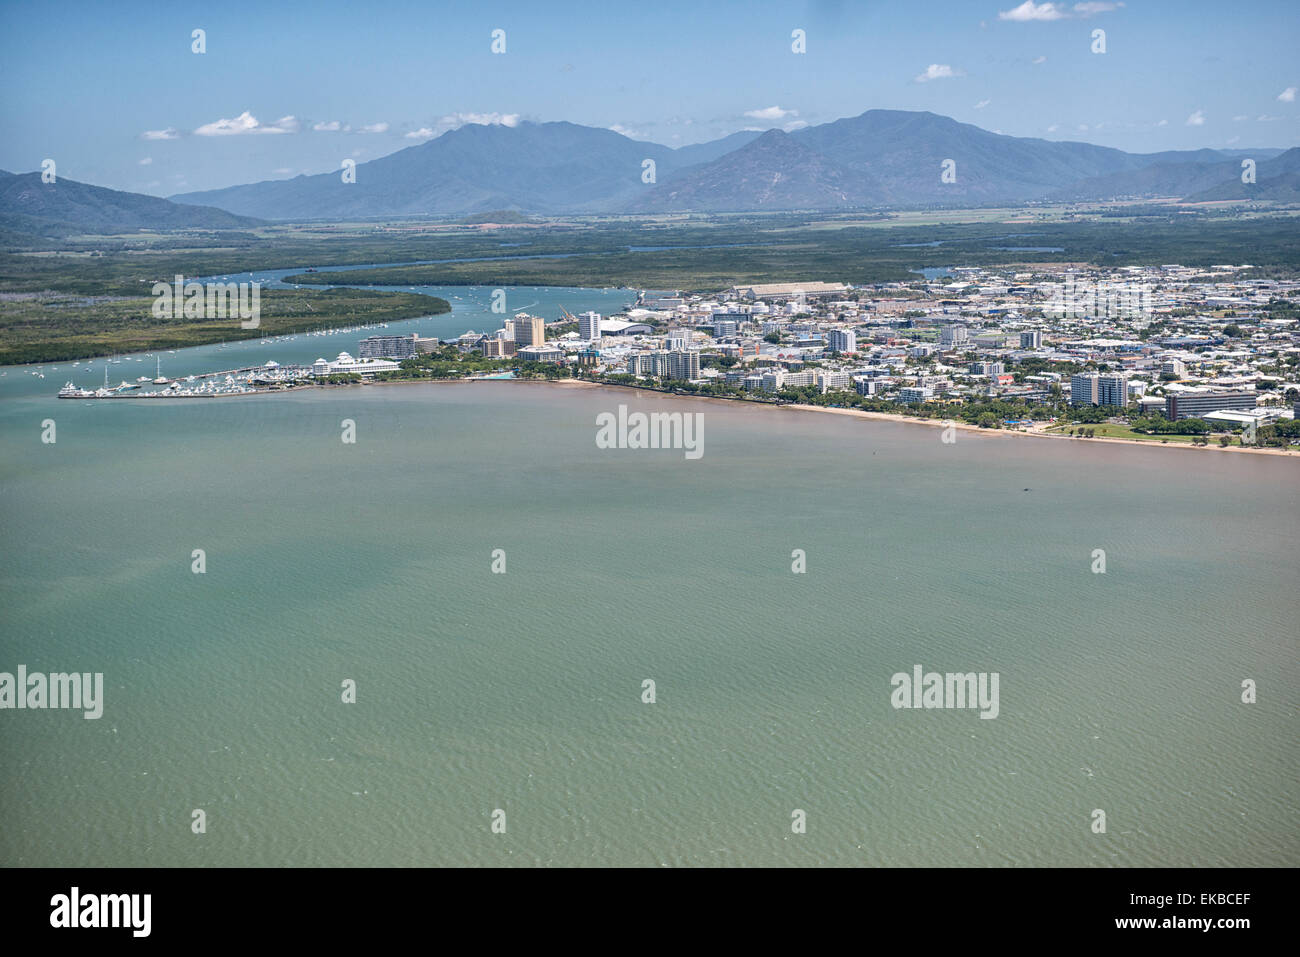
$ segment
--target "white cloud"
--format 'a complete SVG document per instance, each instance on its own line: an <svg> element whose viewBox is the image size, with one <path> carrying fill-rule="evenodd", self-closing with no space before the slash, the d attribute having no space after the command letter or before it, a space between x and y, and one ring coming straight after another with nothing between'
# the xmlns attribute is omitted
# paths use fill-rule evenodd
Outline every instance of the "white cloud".
<svg viewBox="0 0 1300 957"><path fill-rule="evenodd" d="M1155 124L1158 127L1163 127L1168 125L1168 119L1162 119Z"/></svg>
<svg viewBox="0 0 1300 957"><path fill-rule="evenodd" d="M609 130L629 138L638 139L646 138L646 134L640 131L626 127L621 124L616 123L608 127Z"/></svg>
<svg viewBox="0 0 1300 957"><path fill-rule="evenodd" d="M1245 121L1249 119L1248 115L1237 115L1232 118L1233 122L1240 122Z"/></svg>
<svg viewBox="0 0 1300 957"><path fill-rule="evenodd" d="M1226 140L1226 145L1231 145L1235 144L1240 141L1240 136L1234 136Z"/></svg>
<svg viewBox="0 0 1300 957"><path fill-rule="evenodd" d="M358 132L365 134L374 133L378 134L387 132L389 128L389 123L382 121L362 126L358 128Z"/></svg>
<svg viewBox="0 0 1300 957"><path fill-rule="evenodd" d="M486 113L466 112L459 112L443 116L439 121L439 126L445 129L453 129L467 124L480 125L499 125L509 127L514 127L519 123L520 114L504 114L497 112Z"/></svg>
<svg viewBox="0 0 1300 957"><path fill-rule="evenodd" d="M1047 127L1047 132L1052 133L1056 132L1059 128L1059 124L1053 124Z"/></svg>
<svg viewBox="0 0 1300 957"><path fill-rule="evenodd" d="M146 166L151 165L153 161L151 157L145 157L138 161L139 165Z"/></svg>
<svg viewBox="0 0 1300 957"><path fill-rule="evenodd" d="M273 175L287 175L292 173L292 168L277 168L272 171Z"/></svg>
<svg viewBox="0 0 1300 957"><path fill-rule="evenodd" d="M1047 57L1045 55L1041 55L1034 58L1031 62L1035 65L1039 65L1047 61Z"/></svg>
<svg viewBox="0 0 1300 957"><path fill-rule="evenodd" d="M1185 122L1187 126L1199 126L1204 125L1205 119L1203 111L1198 109L1190 115Z"/></svg>
<svg viewBox="0 0 1300 957"><path fill-rule="evenodd" d="M773 121L785 119L788 116L798 116L798 110L786 110L774 105L770 107L746 111L743 116L759 120L769 120Z"/></svg>
<svg viewBox="0 0 1300 957"><path fill-rule="evenodd" d="M300 127L299 121L291 115L282 118L271 124L262 124L249 111L245 111L233 119L224 118L201 126L194 131L196 135L207 136L258 134L273 134L296 133Z"/></svg>
<svg viewBox="0 0 1300 957"><path fill-rule="evenodd" d="M146 131L142 134L142 138L146 140L171 140L178 139L180 135L179 131L171 127L161 130Z"/></svg>
<svg viewBox="0 0 1300 957"><path fill-rule="evenodd" d="M1285 89L1277 96L1277 101L1290 103L1296 101L1297 87L1292 86Z"/></svg>
<svg viewBox="0 0 1300 957"><path fill-rule="evenodd" d="M1124 2L1080 2L1074 4L1072 9L1077 16L1085 18L1100 13L1113 11L1124 6Z"/></svg>
<svg viewBox="0 0 1300 957"><path fill-rule="evenodd" d="M457 112L441 116L432 126L424 126L404 134L404 138L415 140L428 140L466 125L488 125L512 128L518 125L522 116L517 113L483 112ZM619 124L615 124L607 128L626 136L636 138L644 138L649 135L632 130ZM387 122L361 128L358 132L381 132L388 129Z"/></svg>
<svg viewBox="0 0 1300 957"><path fill-rule="evenodd" d="M974 105L973 109L980 110L985 108L991 103L991 99L985 99L980 101Z"/></svg>
<svg viewBox="0 0 1300 957"><path fill-rule="evenodd" d="M1063 3L1051 2L1035 3L1030 0L1026 0L1018 6L1010 10L999 12L999 19L1020 22L1043 21L1052 21L1069 18L1087 18L1100 13L1110 12L1124 6L1124 2L1104 2L1097 0L1076 3L1068 10Z"/></svg>
<svg viewBox="0 0 1300 957"><path fill-rule="evenodd" d="M964 75L963 71L953 69L950 65L944 64L930 64L924 72L915 78L915 82L920 83L938 79L959 77Z"/></svg>
<svg viewBox="0 0 1300 957"><path fill-rule="evenodd" d="M338 121L324 121L315 123L312 127L313 131L322 132L333 132L342 130L342 124Z"/></svg>
<svg viewBox="0 0 1300 957"><path fill-rule="evenodd" d="M1051 2L1036 4L1030 0L1026 0L1022 4L1008 11L1000 11L998 15L1000 20L1005 20L1022 22L1035 21L1049 21L1063 18L1068 15L1059 4Z"/></svg>
<svg viewBox="0 0 1300 957"><path fill-rule="evenodd" d="M1275 121L1279 119L1279 117L1266 114L1262 114L1257 117L1257 122L1271 122Z"/></svg>
<svg viewBox="0 0 1300 957"><path fill-rule="evenodd" d="M792 132L796 130L801 129L809 125L806 121L800 120L797 120L784 124L783 129L787 132Z"/></svg>

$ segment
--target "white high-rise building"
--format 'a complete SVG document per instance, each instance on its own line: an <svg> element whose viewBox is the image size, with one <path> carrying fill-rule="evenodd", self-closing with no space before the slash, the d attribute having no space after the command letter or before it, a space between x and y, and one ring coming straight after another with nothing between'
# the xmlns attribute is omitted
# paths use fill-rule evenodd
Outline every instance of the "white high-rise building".
<svg viewBox="0 0 1300 957"><path fill-rule="evenodd" d="M1087 405L1125 407L1128 402L1128 376L1122 374L1114 375L1106 375L1081 373L1071 376L1071 405Z"/></svg>
<svg viewBox="0 0 1300 957"><path fill-rule="evenodd" d="M967 342L967 330L965 326L957 324L944 327L941 333L941 345L945 348L950 348L963 345Z"/></svg>
<svg viewBox="0 0 1300 957"><path fill-rule="evenodd" d="M601 315L593 310L579 314L579 337L584 340L592 342L598 341L601 337Z"/></svg>
<svg viewBox="0 0 1300 957"><path fill-rule="evenodd" d="M839 353L856 353L856 333L852 330L830 330L828 337L828 344L830 349Z"/></svg>
<svg viewBox="0 0 1300 957"><path fill-rule="evenodd" d="M1094 374L1079 373L1071 376L1071 405L1098 405L1098 377Z"/></svg>
<svg viewBox="0 0 1300 957"><path fill-rule="evenodd" d="M1113 406L1123 408L1128 404L1128 377L1124 375L1100 375L1098 379L1098 404L1104 406Z"/></svg>
<svg viewBox="0 0 1300 957"><path fill-rule="evenodd" d="M667 361L667 378L690 381L700 378L700 359L698 351L677 350L668 352Z"/></svg>

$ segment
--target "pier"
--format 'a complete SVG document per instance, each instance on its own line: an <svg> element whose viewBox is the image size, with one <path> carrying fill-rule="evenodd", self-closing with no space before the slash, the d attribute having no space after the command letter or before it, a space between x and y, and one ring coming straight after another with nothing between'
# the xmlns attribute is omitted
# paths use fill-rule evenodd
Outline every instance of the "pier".
<svg viewBox="0 0 1300 957"><path fill-rule="evenodd" d="M274 364L224 370L171 379L164 384L155 382L141 383L129 383L124 381L114 388L107 385L94 390L77 388L70 382L57 394L60 399L137 399L214 398L290 390L312 377L312 369L307 366L282 366ZM155 391L146 391L145 386L162 385Z"/></svg>

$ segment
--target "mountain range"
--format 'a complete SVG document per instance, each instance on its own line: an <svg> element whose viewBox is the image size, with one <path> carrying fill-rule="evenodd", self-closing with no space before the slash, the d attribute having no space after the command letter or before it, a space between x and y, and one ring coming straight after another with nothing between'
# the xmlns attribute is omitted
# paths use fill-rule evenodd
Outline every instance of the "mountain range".
<svg viewBox="0 0 1300 957"><path fill-rule="evenodd" d="M17 234L54 237L84 233L113 234L141 230L190 228L222 230L239 229L262 224L260 220L239 215L217 208L182 204L157 197L108 189L58 177L54 183L44 183L40 172L17 174L0 170L0 230Z"/></svg>
<svg viewBox="0 0 1300 957"><path fill-rule="evenodd" d="M284 220L467 215L496 208L534 214L698 212L960 206L1046 201L1102 201L1210 194L1228 199L1294 197L1300 149L1225 152L1208 149L1139 154L1078 142L1059 142L1003 135L928 112L870 110L860 115L793 131L744 131L717 141L675 149L630 139L616 132L564 122L495 126L467 125L426 142L356 166L353 184L335 172L178 195L175 201L219 207L237 214ZM1240 184L1242 156L1257 161L1257 183ZM652 160L655 175L643 175Z"/></svg>
<svg viewBox="0 0 1300 957"><path fill-rule="evenodd" d="M1300 148L1222 151L1209 149L1138 154L1088 144L1006 136L928 112L870 110L860 115L793 131L743 131L715 141L675 149L632 139L613 131L560 122L464 126L421 144L356 166L353 184L335 171L162 198L112 190L61 178L54 184L41 183L40 173L0 173L0 238L125 232L143 229L244 229L272 220L293 221L443 216L481 218L481 214L626 214L959 207L1037 202L1103 202L1175 197L1193 202L1259 200L1300 203ZM1243 160L1255 161L1255 183L1242 183Z"/></svg>

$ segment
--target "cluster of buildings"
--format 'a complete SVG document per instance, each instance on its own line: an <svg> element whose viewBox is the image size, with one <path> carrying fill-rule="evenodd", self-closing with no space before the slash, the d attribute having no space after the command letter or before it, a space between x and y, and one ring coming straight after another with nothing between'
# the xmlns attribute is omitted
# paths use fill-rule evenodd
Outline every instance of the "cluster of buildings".
<svg viewBox="0 0 1300 957"><path fill-rule="evenodd" d="M1299 281L1254 277L1250 266L1217 266L1203 270L1175 265L1066 273L1057 263L1031 267L957 268L909 282L853 287L840 283L812 282L741 285L714 296L646 295L619 316L582 313L575 328L549 330L541 317L518 313L493 334L470 332L442 343L413 336L375 336L362 343L359 361L394 361L450 343L491 356L570 365L594 372L774 392L797 387L850 391L902 404L1012 399L1158 411L1171 419L1221 416L1225 425L1292 417L1300 385ZM1288 299L1297 308L1279 311L1269 306Z"/></svg>

